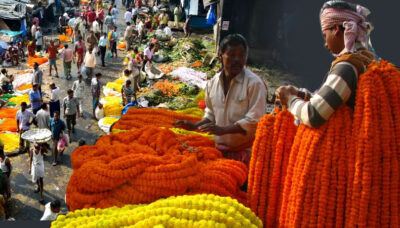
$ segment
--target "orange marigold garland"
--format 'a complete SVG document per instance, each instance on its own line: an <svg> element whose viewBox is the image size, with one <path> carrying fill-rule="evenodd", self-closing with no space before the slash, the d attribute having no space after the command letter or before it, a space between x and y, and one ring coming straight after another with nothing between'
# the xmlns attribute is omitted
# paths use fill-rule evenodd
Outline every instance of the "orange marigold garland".
<svg viewBox="0 0 400 228"><path fill-rule="evenodd" d="M74 171L67 188L67 203L71 210L90 207L103 208L113 206L151 202L160 198L176 195L202 193L211 193L233 197L245 203L245 195L239 188L245 181L247 177L247 169L245 165L239 162L222 158L222 153L215 149L215 143L208 138L196 135L187 136L177 135L166 129L151 126L147 126L136 130L101 137L94 146L83 146L76 149L71 156L71 161Z"/></svg>
<svg viewBox="0 0 400 228"><path fill-rule="evenodd" d="M193 122L197 122L201 120L200 118L186 115L177 113L169 110L163 109L141 108L140 109L130 108L126 114L122 115L120 119L117 121L113 127L113 129L126 130L134 130L146 126L154 126L161 127L174 128L173 123L178 120L188 120Z"/></svg>
<svg viewBox="0 0 400 228"><path fill-rule="evenodd" d="M286 174L286 170L289 160L289 154L291 147L297 128L294 124L294 119L291 113L286 110L282 111L275 109L276 115L266 114L260 121L257 128L256 137L253 145L252 156L250 163L249 173L248 194L248 203L251 209L264 221L266 226L275 226L278 221L278 217L281 206L283 187L282 183Z"/></svg>

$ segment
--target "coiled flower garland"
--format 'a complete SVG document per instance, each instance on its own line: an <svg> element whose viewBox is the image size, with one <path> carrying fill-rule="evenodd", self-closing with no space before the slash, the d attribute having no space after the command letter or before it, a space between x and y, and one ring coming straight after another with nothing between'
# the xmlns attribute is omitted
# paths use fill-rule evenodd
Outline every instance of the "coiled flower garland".
<svg viewBox="0 0 400 228"><path fill-rule="evenodd" d="M128 204L147 203L167 196L201 193L211 193L235 198L242 202L246 201L246 194L238 189L247 179L247 169L245 165L239 162L222 158L221 152L215 149L214 141L205 137L194 135L184 136L175 134L169 130L148 126L137 130L101 137L94 146L83 146L76 149L71 156L71 161L74 171L68 184L66 200L71 210L90 207L103 208Z"/></svg>
<svg viewBox="0 0 400 228"><path fill-rule="evenodd" d="M246 227L253 228L262 227L262 222L252 211L233 199L228 197L222 197L210 194L201 194L197 195L172 197L166 199L162 199L147 205L126 205L122 208L114 207L103 209L96 209L92 208L88 209L78 210L69 213L65 216L61 215L52 223L52 227L56 228L61 227L65 228L108 227L125 227L129 226L134 227L180 227L184 228L199 227Z"/></svg>

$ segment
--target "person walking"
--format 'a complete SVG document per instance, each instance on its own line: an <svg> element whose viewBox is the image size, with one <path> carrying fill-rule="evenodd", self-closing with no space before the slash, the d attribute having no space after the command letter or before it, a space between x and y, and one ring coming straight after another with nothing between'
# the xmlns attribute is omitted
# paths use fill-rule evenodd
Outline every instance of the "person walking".
<svg viewBox="0 0 400 228"><path fill-rule="evenodd" d="M117 27L115 26L112 31L111 30L108 36L110 41L111 49L111 55L112 53L111 57L115 57L116 59L117 55L117 46L118 38Z"/></svg>
<svg viewBox="0 0 400 228"><path fill-rule="evenodd" d="M182 16L182 10L181 5L177 5L174 10L174 26L177 27L179 26L179 22Z"/></svg>
<svg viewBox="0 0 400 228"><path fill-rule="evenodd" d="M38 90L38 84L33 84L33 88L32 89L29 93L29 99L30 101L33 114L36 114L40 110L42 103L42 99L39 91Z"/></svg>
<svg viewBox="0 0 400 228"><path fill-rule="evenodd" d="M80 36L78 40L75 44L74 54L74 58L76 58L76 62L77 66L78 74L80 74L82 64L84 59L84 55L86 51L86 46L82 36Z"/></svg>
<svg viewBox="0 0 400 228"><path fill-rule="evenodd" d="M89 46L89 48L93 48L91 49L97 48L98 44L98 40L94 32L95 31L90 31L90 32L87 38L87 42Z"/></svg>
<svg viewBox="0 0 400 228"><path fill-rule="evenodd" d="M44 154L44 150L40 144L36 143L35 143L33 148L30 151L29 172L32 176L32 182L37 184L37 189L33 192L38 193L40 192L40 198L39 202L44 205L43 192L43 180L45 171L44 170L44 162L43 158Z"/></svg>
<svg viewBox="0 0 400 228"><path fill-rule="evenodd" d="M100 27L100 32L103 32L103 24L105 16L104 13L104 9L100 6L97 11L97 19L99 23Z"/></svg>
<svg viewBox="0 0 400 228"><path fill-rule="evenodd" d="M56 70L56 75L54 76L58 77L58 71L56 63L58 51L57 47L54 45L54 41L50 41L50 45L47 49L47 51L49 55L49 68L50 66L49 72L49 76L52 77L52 69L54 66L55 72Z"/></svg>
<svg viewBox="0 0 400 228"><path fill-rule="evenodd" d="M63 99L63 105L64 119L66 119L68 134L70 140L71 142L71 130L73 134L74 132L75 134L75 128L77 115L78 113L78 117L81 117L80 113L79 104L78 100L74 97L74 94L72 89L67 90L68 96Z"/></svg>
<svg viewBox="0 0 400 228"><path fill-rule="evenodd" d="M38 85L38 89L40 93L41 97L42 95L42 89L41 87L43 83L43 72L39 67L39 65L36 61L34 64L34 74L32 78L32 85L36 84Z"/></svg>
<svg viewBox="0 0 400 228"><path fill-rule="evenodd" d="M93 28L92 27L93 22L96 20L96 13L94 9L90 10L87 14L87 20L89 28Z"/></svg>
<svg viewBox="0 0 400 228"><path fill-rule="evenodd" d="M125 13L124 17L125 19L125 23L129 23L127 22L131 23L132 21L132 14L131 9L128 9Z"/></svg>
<svg viewBox="0 0 400 228"><path fill-rule="evenodd" d="M39 52L42 50L43 44L43 35L41 31L41 29L42 28L38 27L35 35L36 43L37 47L36 45L36 51Z"/></svg>
<svg viewBox="0 0 400 228"><path fill-rule="evenodd" d="M41 105L41 109L36 113L36 117L35 117L38 129L49 129L49 127L50 115L48 111L48 107L46 103L44 103Z"/></svg>
<svg viewBox="0 0 400 228"><path fill-rule="evenodd" d="M123 106L125 106L130 103L131 103L132 99L132 97L135 97L135 105L137 101L135 89L131 86L131 80L128 79L122 87L121 91L123 103Z"/></svg>
<svg viewBox="0 0 400 228"><path fill-rule="evenodd" d="M28 57L33 57L35 56L36 46L36 39L33 40L29 42L28 41L27 49Z"/></svg>
<svg viewBox="0 0 400 228"><path fill-rule="evenodd" d="M25 132L29 130L32 123L35 118L35 115L27 109L27 103L22 101L21 106L21 110L18 111L16 115L17 125L17 132L19 133L20 139L20 153L26 152L29 150L30 142L23 139L22 139L21 135Z"/></svg>
<svg viewBox="0 0 400 228"><path fill-rule="evenodd" d="M91 79L93 76L94 71L96 64L96 57L93 51L93 48L89 48L85 56L84 61L84 65L86 69L86 71L87 79Z"/></svg>
<svg viewBox="0 0 400 228"><path fill-rule="evenodd" d="M50 86L51 93L50 94L50 100L49 104L50 108L50 117L53 117L55 112L57 111L60 112L60 99L59 101L60 93L60 89L57 87L56 87L55 83L51 83Z"/></svg>
<svg viewBox="0 0 400 228"><path fill-rule="evenodd" d="M97 107L99 104L101 88L100 78L101 80L102 75L101 73L97 73L95 78L92 79L91 84L91 90L93 101L93 119L97 120L96 118L95 111Z"/></svg>
<svg viewBox="0 0 400 228"><path fill-rule="evenodd" d="M102 66L103 67L105 67L105 57L107 49L107 47L110 47L110 43L107 37L106 33L103 33L101 39L100 37L99 46L101 56Z"/></svg>
<svg viewBox="0 0 400 228"><path fill-rule="evenodd" d="M10 159L4 154L4 147L0 148L0 169L2 172L3 184L6 186L2 186L3 188L2 190L0 187L0 191L3 190L3 196L5 196L5 199L10 199L11 195L11 191L10 178L12 170L12 167Z"/></svg>
<svg viewBox="0 0 400 228"><path fill-rule="evenodd" d="M66 127L64 121L63 122L60 118L60 114L57 110L54 114L54 116L50 121L49 126L51 130L52 134L53 146L53 164L51 165L55 166L59 163L57 163L58 152L57 148L58 142L60 139L61 134L64 132Z"/></svg>
<svg viewBox="0 0 400 228"><path fill-rule="evenodd" d="M113 29L114 25L113 17L112 16L110 12L109 12L104 21L105 26L106 24L107 29L107 33L108 33Z"/></svg>
<svg viewBox="0 0 400 228"><path fill-rule="evenodd" d="M95 35L98 41L100 39L101 31L99 21L99 19L96 19L92 24L92 28L91 28Z"/></svg>
<svg viewBox="0 0 400 228"><path fill-rule="evenodd" d="M84 96L84 92L85 84L83 80L83 76L81 75L79 75L78 78L78 80L74 81L72 88L72 89L74 92L74 97L78 100L80 113L81 117L83 117L83 111L82 104Z"/></svg>
<svg viewBox="0 0 400 228"><path fill-rule="evenodd" d="M112 8L111 12L113 16L113 21L115 25L118 17L119 11L116 6L115 4L113 8Z"/></svg>
<svg viewBox="0 0 400 228"><path fill-rule="evenodd" d="M72 62L74 62L73 53L72 49L69 48L68 44L65 44L65 48L63 52L63 59L64 71L64 75L68 81L72 76L71 75Z"/></svg>

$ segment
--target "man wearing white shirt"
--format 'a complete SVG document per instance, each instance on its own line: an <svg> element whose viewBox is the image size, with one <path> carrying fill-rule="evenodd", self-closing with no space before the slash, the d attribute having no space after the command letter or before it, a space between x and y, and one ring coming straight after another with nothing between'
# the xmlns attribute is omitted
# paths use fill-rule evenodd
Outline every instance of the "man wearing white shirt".
<svg viewBox="0 0 400 228"><path fill-rule="evenodd" d="M40 110L37 112L36 116L35 120L36 118L37 125L39 129L49 129L49 127L50 115L48 111L47 104L45 103L43 103Z"/></svg>
<svg viewBox="0 0 400 228"><path fill-rule="evenodd" d="M132 27L130 22L127 22L126 25L127 25L124 35L124 39L126 43L126 50L129 50L130 46L131 48L132 43L133 27Z"/></svg>
<svg viewBox="0 0 400 228"><path fill-rule="evenodd" d="M88 79L91 79L93 76L94 69L96 65L96 57L93 51L93 48L89 48L85 56L84 61L84 65L86 69L86 74Z"/></svg>
<svg viewBox="0 0 400 228"><path fill-rule="evenodd" d="M154 43L152 43L145 49L144 54L144 59L143 68L147 63L148 62L152 63L152 59L154 54L154 47L155 47Z"/></svg>
<svg viewBox="0 0 400 228"><path fill-rule="evenodd" d="M78 100L80 113L81 117L83 114L82 103L84 95L84 93L85 83L84 83L82 75L79 75L78 78L78 80L74 81L72 88L72 89L74 92L74 97Z"/></svg>
<svg viewBox="0 0 400 228"><path fill-rule="evenodd" d="M100 30L101 32L100 27L100 25L98 21L98 19L96 19L92 24L92 30L95 34L97 39L99 40L100 38Z"/></svg>
<svg viewBox="0 0 400 228"><path fill-rule="evenodd" d="M129 22L130 24L132 20L132 12L129 10L127 10L124 16L126 24L127 23Z"/></svg>
<svg viewBox="0 0 400 228"><path fill-rule="evenodd" d="M35 35L35 39L37 40L36 43L37 50L38 52L42 50L43 42L43 35L42 35L40 27L38 27Z"/></svg>
<svg viewBox="0 0 400 228"><path fill-rule="evenodd" d="M59 113L60 111L60 99L59 101L60 93L60 89L57 87L56 87L55 83L51 83L50 86L51 93L50 94L50 103L49 101L50 109L50 116L53 117L54 117L54 112L58 111Z"/></svg>

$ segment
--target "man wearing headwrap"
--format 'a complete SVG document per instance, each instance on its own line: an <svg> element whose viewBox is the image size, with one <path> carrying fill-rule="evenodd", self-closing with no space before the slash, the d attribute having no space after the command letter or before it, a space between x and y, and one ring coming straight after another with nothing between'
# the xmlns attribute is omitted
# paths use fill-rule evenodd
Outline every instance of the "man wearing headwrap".
<svg viewBox="0 0 400 228"><path fill-rule="evenodd" d="M328 1L323 5L320 15L320 19L322 32L325 39L325 47L337 58L333 62L329 73L320 89L313 95L306 92L302 92L292 86L282 86L277 89L276 93L277 101L287 106L289 111L294 115L297 120L306 125L312 127L318 127L328 120L331 115L338 109L341 104L346 104L352 108L354 108L357 83L359 76L365 71L367 66L374 60L374 54L370 52L371 48L369 39L370 33L373 27L366 19L370 12L367 8L342 1Z"/></svg>

